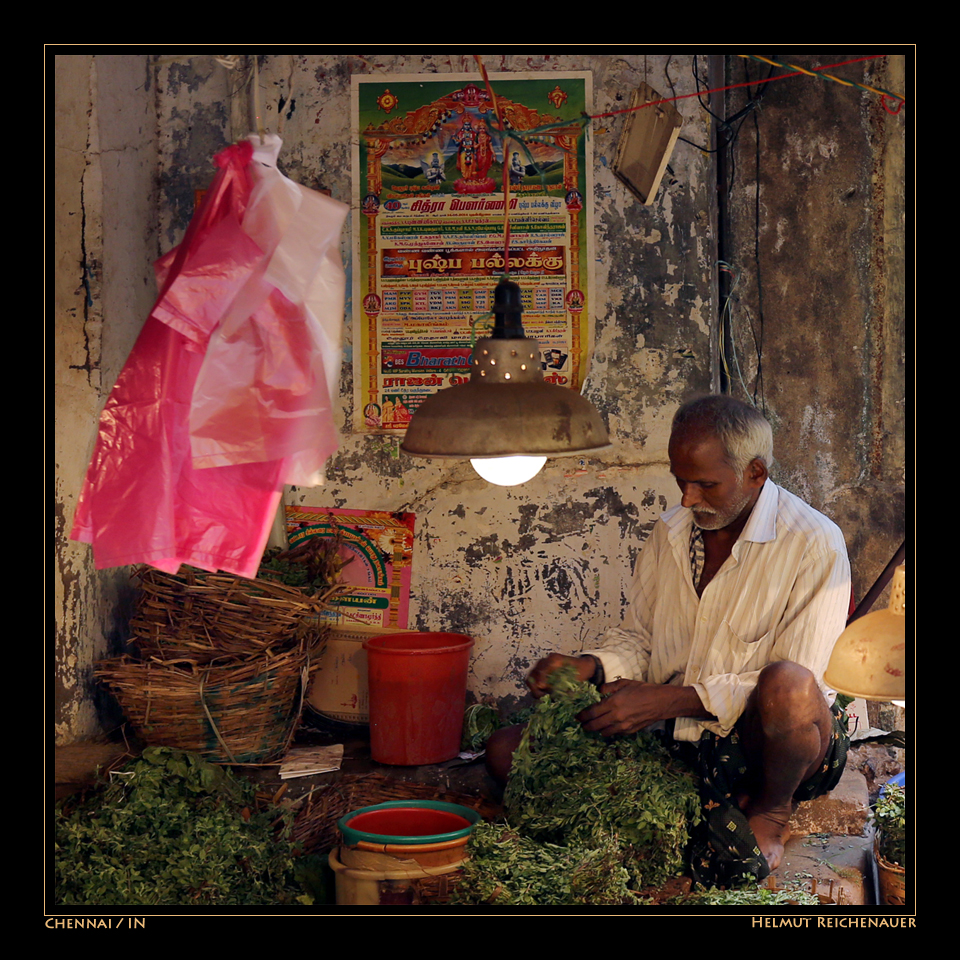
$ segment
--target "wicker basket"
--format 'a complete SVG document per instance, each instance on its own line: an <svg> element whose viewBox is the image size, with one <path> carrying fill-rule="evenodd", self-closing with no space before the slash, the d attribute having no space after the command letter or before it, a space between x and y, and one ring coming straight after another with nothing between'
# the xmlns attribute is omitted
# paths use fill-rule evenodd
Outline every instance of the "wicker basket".
<svg viewBox="0 0 960 960"><path fill-rule="evenodd" d="M890 863L884 859L880 852L879 843L879 837L875 837L874 852L877 871L878 901L880 905L904 906L906 902L905 868L897 864Z"/></svg>
<svg viewBox="0 0 960 960"><path fill-rule="evenodd" d="M226 763L266 763L278 759L287 749L298 724L310 678L317 668L328 628L318 619L326 597L313 597L296 588L266 579L253 580L183 567L175 576L147 567L138 572L143 590L131 628L141 659L125 656L100 662L94 674L112 691L138 736L148 744L169 746L198 753L210 760Z"/></svg>
<svg viewBox="0 0 960 960"><path fill-rule="evenodd" d="M95 673L115 696L139 738L148 744L170 746L200 754L209 760L226 763L267 763L284 755L297 726L309 680L319 663L319 648L310 649L304 644L301 648L247 659L197 664L187 660L142 661L126 656L99 663Z"/></svg>
<svg viewBox="0 0 960 960"><path fill-rule="evenodd" d="M310 597L298 589L264 578L253 580L221 574L210 574L183 566L178 574L172 575L150 568L139 570L142 592L136 614L129 624L135 642L144 658L170 659L187 658L199 663L227 655L245 657L274 649L295 646L303 634L321 631L318 615L325 605L326 596Z"/></svg>

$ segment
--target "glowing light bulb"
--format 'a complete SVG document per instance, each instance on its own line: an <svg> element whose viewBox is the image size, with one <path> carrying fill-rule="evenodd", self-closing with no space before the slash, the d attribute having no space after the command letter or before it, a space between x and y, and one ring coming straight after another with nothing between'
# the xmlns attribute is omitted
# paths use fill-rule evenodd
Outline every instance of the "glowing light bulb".
<svg viewBox="0 0 960 960"><path fill-rule="evenodd" d="M529 480L539 472L545 463L547 458L543 456L527 456L519 455L502 457L484 458L473 458L470 462L477 473L489 482L502 486L511 486L520 484Z"/></svg>

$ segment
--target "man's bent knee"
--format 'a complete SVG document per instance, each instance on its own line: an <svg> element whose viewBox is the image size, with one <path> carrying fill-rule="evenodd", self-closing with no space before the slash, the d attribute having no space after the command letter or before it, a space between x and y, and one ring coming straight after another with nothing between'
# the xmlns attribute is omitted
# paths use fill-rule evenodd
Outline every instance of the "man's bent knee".
<svg viewBox="0 0 960 960"><path fill-rule="evenodd" d="M804 779L814 770L825 753L831 737L833 722L830 710L813 673L802 665L789 661L780 661L769 665L761 671L756 688L750 698L744 718L744 749L751 761L759 761L761 766L775 757L790 766L791 760L806 768Z"/></svg>
<svg viewBox="0 0 960 960"><path fill-rule="evenodd" d="M809 669L793 661L778 661L769 664L761 670L758 681L758 689L773 695L779 694L788 695L798 692L805 695L819 689L815 676Z"/></svg>
<svg viewBox="0 0 960 960"><path fill-rule="evenodd" d="M818 718L829 711L814 674L804 666L791 661L779 661L768 665L761 670L756 688L751 698L754 702L747 707L757 711L765 724L786 721L805 723Z"/></svg>

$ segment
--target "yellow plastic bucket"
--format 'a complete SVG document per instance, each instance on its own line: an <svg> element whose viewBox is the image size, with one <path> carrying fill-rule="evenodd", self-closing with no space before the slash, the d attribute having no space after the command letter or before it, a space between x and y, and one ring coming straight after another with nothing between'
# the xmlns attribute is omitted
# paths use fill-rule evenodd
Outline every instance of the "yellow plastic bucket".
<svg viewBox="0 0 960 960"><path fill-rule="evenodd" d="M335 871L337 904L344 905L416 904L445 901L467 855L466 849L473 827L480 817L475 810L456 804L439 801L389 801L351 811L337 822L343 844L329 856L330 867Z"/></svg>
<svg viewBox="0 0 960 960"><path fill-rule="evenodd" d="M430 862L439 851L420 851L413 845L405 845L398 851L394 847L389 853L345 847L329 852L329 864L335 873L336 887L336 901L338 905L415 905L434 900L445 900L452 880L456 878L466 858L466 837L455 847L438 853L449 862ZM394 856L395 852L399 852L410 859Z"/></svg>

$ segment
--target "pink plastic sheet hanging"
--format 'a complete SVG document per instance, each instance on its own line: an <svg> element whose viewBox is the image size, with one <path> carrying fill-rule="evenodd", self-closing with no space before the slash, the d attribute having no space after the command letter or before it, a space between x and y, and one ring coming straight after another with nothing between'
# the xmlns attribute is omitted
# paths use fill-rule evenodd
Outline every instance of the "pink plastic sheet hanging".
<svg viewBox="0 0 960 960"><path fill-rule="evenodd" d="M216 156L219 171L180 245L156 263L161 293L103 410L94 453L80 497L71 537L92 544L98 569L142 562L172 572L182 563L254 577L285 483L314 483L337 442L332 416L332 388L337 385L344 287L338 245L347 206L293 184L275 169L279 143L240 143Z"/></svg>
<svg viewBox="0 0 960 960"><path fill-rule="evenodd" d="M196 383L190 417L194 466L205 467L288 458L284 482L297 485L313 485L339 442L333 420L333 402L338 388L345 279L339 255L339 238L347 206L292 182L278 171L276 163L281 141L269 136L256 146L251 166L255 183L242 228L266 253L211 335Z"/></svg>

